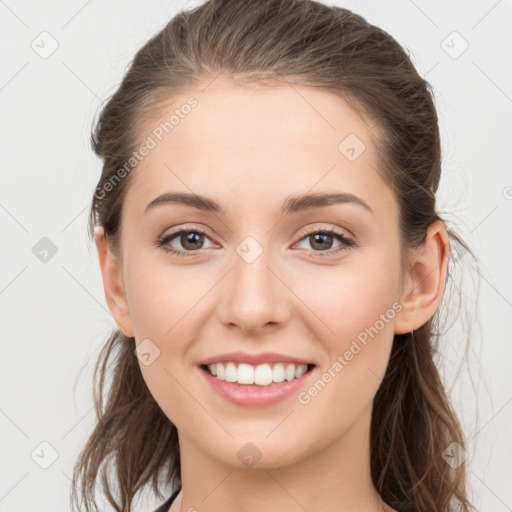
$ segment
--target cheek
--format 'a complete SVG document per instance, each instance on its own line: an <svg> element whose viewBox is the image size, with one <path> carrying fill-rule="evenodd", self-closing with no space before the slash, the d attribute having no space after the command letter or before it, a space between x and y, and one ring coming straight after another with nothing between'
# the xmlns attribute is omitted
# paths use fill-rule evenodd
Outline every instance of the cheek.
<svg viewBox="0 0 512 512"><path fill-rule="evenodd" d="M393 319L396 313L400 279L400 264L397 255L388 254L384 257L375 256L336 267L320 268L310 272L308 278L295 279L294 290L299 297L303 297L305 303L315 314L318 324L315 330L330 352L346 350L353 340L358 338L364 341L365 333L369 328L375 337L374 327L386 337L393 333Z"/></svg>
<svg viewBox="0 0 512 512"><path fill-rule="evenodd" d="M172 339L177 331L190 324L190 319L193 315L194 306L207 289L205 278L200 277L200 272L178 268L173 269L166 265L150 261L146 264L137 265L126 265L126 293L131 317L137 341L147 338L158 340L167 339Z"/></svg>
<svg viewBox="0 0 512 512"><path fill-rule="evenodd" d="M149 348L149 352L156 355L147 366L139 355L141 372L148 388L156 401L171 421L179 428L186 419L186 429L191 428L191 422L196 421L197 414L183 414L183 411L194 410L194 404L186 390L189 385L191 365L195 365L190 356L189 349L200 336L205 314L212 315L212 310L205 311L205 304L209 304L206 293L214 287L216 276L198 271L194 266L174 268L159 263L141 262L139 258L136 265L134 260L130 262L126 261L126 292L137 345L144 343Z"/></svg>
<svg viewBox="0 0 512 512"><path fill-rule="evenodd" d="M326 354L319 377L322 381L312 389L306 389L301 403L313 402L331 418L337 417L340 422L350 421L374 398L386 370L394 336L394 318L401 308L397 300L399 296L400 268L399 258L388 254L385 258L377 258L335 270L330 269L329 279L308 279L308 287L300 288L300 293L307 298L307 304L315 314L314 326L310 323L310 328L315 330L316 336ZM332 409L333 403L340 405Z"/></svg>
<svg viewBox="0 0 512 512"><path fill-rule="evenodd" d="M161 279L172 273L163 269L154 268L148 271L139 272L132 277L128 295L130 309L136 342L139 347L146 347L151 355L149 365L139 354L139 364L142 376L151 394L161 409L173 424L179 429L195 428L194 423L201 419L200 415L192 413L194 403L187 392L187 375L184 363L187 356L187 348L194 337L191 331L195 324L193 304L198 300L191 301L186 298L188 288L174 272L172 285Z"/></svg>

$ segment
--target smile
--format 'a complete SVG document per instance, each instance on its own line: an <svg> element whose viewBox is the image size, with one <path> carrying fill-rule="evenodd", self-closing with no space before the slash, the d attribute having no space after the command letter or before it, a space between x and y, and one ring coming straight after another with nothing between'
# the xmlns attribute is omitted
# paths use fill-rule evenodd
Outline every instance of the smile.
<svg viewBox="0 0 512 512"><path fill-rule="evenodd" d="M310 364L279 363L251 365L246 363L225 362L199 366L201 374L202 374L212 390L223 399L236 405L248 407L265 407L281 401L297 393L316 372L316 365Z"/></svg>
<svg viewBox="0 0 512 512"><path fill-rule="evenodd" d="M314 365L288 363L278 363L253 365L242 363L229 362L219 363L221 362L203 366L212 376L221 381L236 383L243 385L248 385L269 386L275 383L281 383L285 381L291 381L302 376L309 370L311 370Z"/></svg>

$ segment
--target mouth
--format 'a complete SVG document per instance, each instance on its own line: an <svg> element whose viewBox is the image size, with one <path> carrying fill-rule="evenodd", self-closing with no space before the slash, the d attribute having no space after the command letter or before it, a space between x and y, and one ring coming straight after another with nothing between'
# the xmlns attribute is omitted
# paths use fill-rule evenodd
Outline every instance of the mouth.
<svg viewBox="0 0 512 512"><path fill-rule="evenodd" d="M290 382L299 379L313 370L316 366L315 364L276 363L268 363L255 365L227 361L205 365L207 364L200 365L200 368L209 375L217 380L241 385L242 386L255 386L266 387L278 385L284 382Z"/></svg>

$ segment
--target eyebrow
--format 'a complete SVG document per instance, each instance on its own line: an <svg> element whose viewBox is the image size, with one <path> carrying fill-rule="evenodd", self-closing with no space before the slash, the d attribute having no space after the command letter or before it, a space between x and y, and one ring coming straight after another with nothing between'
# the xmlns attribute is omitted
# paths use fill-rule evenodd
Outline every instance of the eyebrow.
<svg viewBox="0 0 512 512"><path fill-rule="evenodd" d="M291 214L325 207L336 204L340 204L353 203L361 206L373 214L373 212L369 205L363 200L357 196L349 193L313 193L287 197L283 204L281 211L281 215L285 216ZM149 203L145 209L145 213L159 205L166 204L180 204L192 207L203 211L221 215L225 215L226 211L218 202L212 199L201 195L188 193L173 193L169 192L158 196Z"/></svg>

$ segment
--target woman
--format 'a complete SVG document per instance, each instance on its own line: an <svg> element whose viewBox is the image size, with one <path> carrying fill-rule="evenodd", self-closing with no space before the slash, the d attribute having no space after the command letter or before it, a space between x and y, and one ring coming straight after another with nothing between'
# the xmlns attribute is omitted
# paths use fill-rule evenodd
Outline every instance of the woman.
<svg viewBox="0 0 512 512"><path fill-rule="evenodd" d="M104 107L93 135L93 147L105 165L92 202L90 227L96 243L107 303L119 329L110 336L98 362L97 424L75 467L74 482L89 511L97 480L116 511L130 511L135 495L149 483L157 493L162 473L173 492L158 511L168 510L393 512L473 510L467 496L464 439L433 360L436 316L447 280L450 238L468 248L437 214L435 196L441 173L440 143L437 116L429 84L419 76L407 54L391 36L350 11L307 0L210 0L193 10L179 13L137 53L120 87Z"/></svg>

